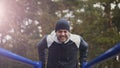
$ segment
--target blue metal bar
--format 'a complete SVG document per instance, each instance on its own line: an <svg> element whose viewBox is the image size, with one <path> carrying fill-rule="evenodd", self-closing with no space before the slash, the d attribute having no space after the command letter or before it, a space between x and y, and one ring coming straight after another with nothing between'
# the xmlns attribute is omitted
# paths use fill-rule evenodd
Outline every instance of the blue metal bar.
<svg viewBox="0 0 120 68"><path fill-rule="evenodd" d="M117 44L112 48L107 51L96 58L89 62L86 62L82 64L83 67L81 68L89 68L96 64L102 62L100 61L105 61L107 59L115 56L119 54L120 52L120 43L118 44ZM0 48L0 55L3 56L10 58L14 60L16 60L24 63L29 64L34 66L34 68L41 68L42 66L41 67L41 62L36 62L31 60L18 55L4 49Z"/></svg>
<svg viewBox="0 0 120 68"><path fill-rule="evenodd" d="M6 50L2 48L0 48L0 56L4 56L17 61L28 64L34 66L34 68L41 68L41 62L32 61L32 60L25 58L16 54Z"/></svg>
<svg viewBox="0 0 120 68"><path fill-rule="evenodd" d="M107 59L115 56L119 54L120 52L120 43L117 44L112 48L108 50L107 51L96 58L89 62L86 63L88 64L83 64L83 68L89 68L94 65L101 62L101 61L105 61Z"/></svg>

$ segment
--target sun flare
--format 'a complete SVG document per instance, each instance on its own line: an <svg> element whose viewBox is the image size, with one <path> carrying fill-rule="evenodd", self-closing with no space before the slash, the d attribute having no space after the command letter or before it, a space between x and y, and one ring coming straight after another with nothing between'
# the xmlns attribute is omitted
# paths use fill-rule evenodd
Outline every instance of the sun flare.
<svg viewBox="0 0 120 68"><path fill-rule="evenodd" d="M0 19L4 17L5 8L4 8L3 4L0 4Z"/></svg>

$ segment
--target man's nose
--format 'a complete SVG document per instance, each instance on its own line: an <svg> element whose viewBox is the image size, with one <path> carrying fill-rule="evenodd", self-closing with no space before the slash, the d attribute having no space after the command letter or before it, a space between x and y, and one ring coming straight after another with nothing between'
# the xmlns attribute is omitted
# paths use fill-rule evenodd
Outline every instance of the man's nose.
<svg viewBox="0 0 120 68"><path fill-rule="evenodd" d="M63 33L62 31L61 35L65 35L64 31Z"/></svg>

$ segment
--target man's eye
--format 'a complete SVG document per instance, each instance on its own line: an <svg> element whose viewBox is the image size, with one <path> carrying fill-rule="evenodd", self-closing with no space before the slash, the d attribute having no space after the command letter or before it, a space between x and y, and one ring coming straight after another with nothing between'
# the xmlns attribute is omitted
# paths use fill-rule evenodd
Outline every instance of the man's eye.
<svg viewBox="0 0 120 68"><path fill-rule="evenodd" d="M67 33L67 31L64 31L64 33Z"/></svg>
<svg viewBox="0 0 120 68"><path fill-rule="evenodd" d="M62 31L59 31L59 33L62 33Z"/></svg>

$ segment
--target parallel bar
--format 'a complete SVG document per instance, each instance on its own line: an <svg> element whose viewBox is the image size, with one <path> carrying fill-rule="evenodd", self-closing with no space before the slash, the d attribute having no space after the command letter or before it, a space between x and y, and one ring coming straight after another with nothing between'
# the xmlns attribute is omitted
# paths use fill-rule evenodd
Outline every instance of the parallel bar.
<svg viewBox="0 0 120 68"><path fill-rule="evenodd" d="M120 43L117 44L112 48L108 50L104 53L99 56L86 64L83 64L83 68L89 68L94 65L101 62L102 61L108 60L107 59L115 56L119 54L120 54Z"/></svg>
<svg viewBox="0 0 120 68"><path fill-rule="evenodd" d="M81 68L90 68L94 65L101 62L102 61L108 60L107 59L115 56L119 54L120 52L120 43L118 44L117 44L112 48L107 51L96 58L89 62L86 62L82 64L83 67ZM20 61L20 62L28 64L34 66L34 68L41 68L42 66L41 67L41 62L36 62L29 59L23 57L11 52L4 49L0 48L0 56L4 56L14 60Z"/></svg>
<svg viewBox="0 0 120 68"><path fill-rule="evenodd" d="M0 56L4 56L17 61L28 64L34 66L34 68L41 68L41 62L36 62L26 58L18 55L9 51L6 50L2 48L0 48Z"/></svg>

